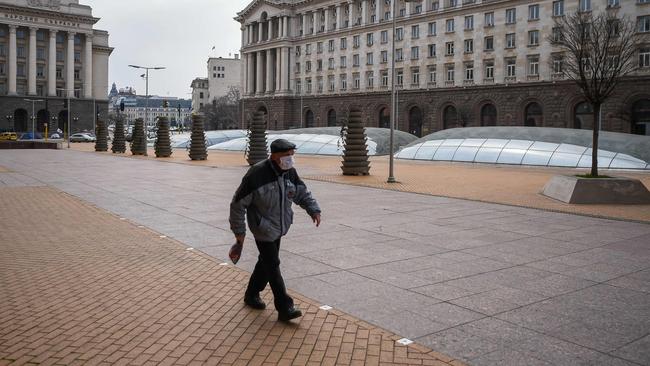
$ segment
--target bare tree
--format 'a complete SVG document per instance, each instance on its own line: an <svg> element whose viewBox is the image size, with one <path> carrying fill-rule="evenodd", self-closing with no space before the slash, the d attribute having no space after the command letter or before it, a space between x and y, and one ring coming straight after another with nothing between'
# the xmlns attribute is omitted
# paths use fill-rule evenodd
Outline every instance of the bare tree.
<svg viewBox="0 0 650 366"><path fill-rule="evenodd" d="M597 121L593 127L592 158L591 176L598 177L598 147L599 131L601 124L601 106L613 92L620 81L623 77L636 70L635 57L638 50L638 36L635 23L626 17L618 17L615 11L609 10L605 12L595 15L590 12L579 12L569 15L555 18L555 26L549 38L551 45L559 48L562 52L561 56L552 60L554 71L564 73L568 79L573 80L581 90L585 98L592 106Z"/></svg>
<svg viewBox="0 0 650 366"><path fill-rule="evenodd" d="M240 107L241 95L239 89L230 86L226 95L215 99L212 103L204 108L207 125L212 129L226 129L233 126L240 126L240 117L241 119Z"/></svg>

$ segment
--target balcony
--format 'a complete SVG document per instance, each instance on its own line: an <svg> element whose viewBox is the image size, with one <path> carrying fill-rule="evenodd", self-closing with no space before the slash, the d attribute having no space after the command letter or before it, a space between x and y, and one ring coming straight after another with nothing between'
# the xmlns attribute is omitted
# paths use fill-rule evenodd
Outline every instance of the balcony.
<svg viewBox="0 0 650 366"><path fill-rule="evenodd" d="M494 78L484 78L483 81L484 84L493 84L494 82Z"/></svg>
<svg viewBox="0 0 650 366"><path fill-rule="evenodd" d="M507 83L515 83L517 80L516 76L507 76L505 77L504 78L504 82Z"/></svg>

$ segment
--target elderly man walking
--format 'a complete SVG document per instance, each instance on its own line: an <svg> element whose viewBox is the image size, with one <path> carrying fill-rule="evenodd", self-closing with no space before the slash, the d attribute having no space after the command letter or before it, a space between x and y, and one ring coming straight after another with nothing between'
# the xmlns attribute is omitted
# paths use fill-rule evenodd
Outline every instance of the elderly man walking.
<svg viewBox="0 0 650 366"><path fill-rule="evenodd" d="M285 322L302 316L301 311L294 306L293 300L287 293L280 269L279 251L281 239L288 231L293 219L292 203L296 203L306 211L318 228L321 221L321 212L320 207L294 169L294 156L296 145L284 139L278 139L272 142L270 158L252 166L244 177L232 200L230 207L230 225L238 243L243 243L246 233L246 220L255 240L259 253L258 261L250 278L244 298L245 304L255 309L265 309L266 305L258 294L269 284L273 293L275 307L278 312L278 320Z"/></svg>

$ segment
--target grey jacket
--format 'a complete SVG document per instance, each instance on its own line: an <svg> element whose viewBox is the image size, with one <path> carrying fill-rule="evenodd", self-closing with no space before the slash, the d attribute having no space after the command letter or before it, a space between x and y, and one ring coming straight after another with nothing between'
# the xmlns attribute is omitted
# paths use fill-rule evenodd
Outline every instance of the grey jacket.
<svg viewBox="0 0 650 366"><path fill-rule="evenodd" d="M267 159L252 166L244 177L231 202L229 218L231 229L235 235L242 235L246 233L245 217L248 221L248 226L257 241L274 241L285 235L293 221L292 203L298 204L312 217L316 214L321 212L320 207L296 172L293 168L287 171L280 170L271 160Z"/></svg>

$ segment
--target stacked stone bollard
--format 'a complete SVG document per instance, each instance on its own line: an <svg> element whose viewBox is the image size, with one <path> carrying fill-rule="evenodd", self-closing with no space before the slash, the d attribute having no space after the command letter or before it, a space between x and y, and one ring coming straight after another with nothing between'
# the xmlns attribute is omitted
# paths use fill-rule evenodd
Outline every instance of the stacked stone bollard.
<svg viewBox="0 0 650 366"><path fill-rule="evenodd" d="M370 166L369 163L365 129L363 124L361 111L351 109L344 144L344 150L342 166L343 175L369 175Z"/></svg>
<svg viewBox="0 0 650 366"><path fill-rule="evenodd" d="M167 117L159 117L158 121L157 132L157 138L155 144L154 143L156 157L170 157L172 154L171 144L170 137L170 125L169 121Z"/></svg>
<svg viewBox="0 0 650 366"><path fill-rule="evenodd" d="M203 116L196 114L192 114L192 130L189 156L191 160L207 160L207 151L205 139L204 127L204 123Z"/></svg>
<svg viewBox="0 0 650 366"><path fill-rule="evenodd" d="M266 133L265 113L261 112L255 112L249 131L249 142L247 152L247 160L249 165L253 165L263 160L267 159L268 155Z"/></svg>
<svg viewBox="0 0 650 366"><path fill-rule="evenodd" d="M126 146L124 130L124 124L122 118L118 117L115 123L115 127L113 140L112 145L112 149L111 149L113 153L125 153L126 149Z"/></svg>
<svg viewBox="0 0 650 366"><path fill-rule="evenodd" d="M106 123L102 120L97 120L96 125L96 138L95 151L100 152L104 152L108 151L108 129Z"/></svg>
<svg viewBox="0 0 650 366"><path fill-rule="evenodd" d="M145 155L147 146L146 145L146 141L144 138L144 123L143 119L135 119L135 123L133 129L131 147L131 151L132 155Z"/></svg>

